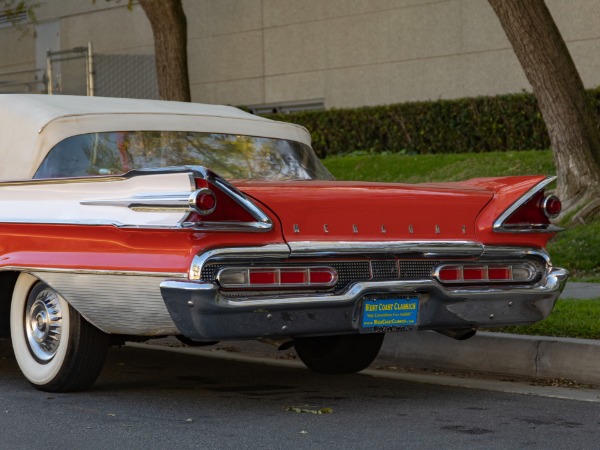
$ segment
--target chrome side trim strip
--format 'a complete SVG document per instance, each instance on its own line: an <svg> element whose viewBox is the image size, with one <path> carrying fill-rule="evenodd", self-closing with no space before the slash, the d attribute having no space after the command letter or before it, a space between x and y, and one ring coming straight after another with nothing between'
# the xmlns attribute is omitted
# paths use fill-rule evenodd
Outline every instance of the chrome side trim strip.
<svg viewBox="0 0 600 450"><path fill-rule="evenodd" d="M66 268L49 268L29 266L2 266L0 271L6 271L37 272L41 273L46 272L66 273L75 274L109 275L153 277L168 278L187 278L188 273L168 272L133 271L100 270L96 269Z"/></svg>
<svg viewBox="0 0 600 450"><path fill-rule="evenodd" d="M289 243L293 257L314 256L332 256L353 254L402 255L415 255L426 258L455 257L475 258L481 256L484 251L484 245L473 241L391 241L369 242L340 241L327 242L298 241Z"/></svg>
<svg viewBox="0 0 600 450"><path fill-rule="evenodd" d="M0 187L9 186L34 185L57 184L83 183L98 182L110 182L123 181L137 176L189 172L193 170L199 171L199 169L204 169L200 166L171 166L173 167L139 169L133 170L123 174L115 175L105 175L77 177L49 178L38 178L23 180L0 181ZM190 175L190 192L195 188L194 179Z"/></svg>
<svg viewBox="0 0 600 450"><path fill-rule="evenodd" d="M509 257L515 257L526 258L532 256L543 259L547 267L551 265L550 257L545 249L541 249L522 247L494 246L486 246L481 259Z"/></svg>
<svg viewBox="0 0 600 450"><path fill-rule="evenodd" d="M199 254L195 256L190 267L189 276L189 280L199 280L202 269L207 261L236 260L246 260L250 258L256 260L284 259L290 257L290 248L285 244L268 244L268 245L257 247L230 247L213 249Z"/></svg>
<svg viewBox="0 0 600 450"><path fill-rule="evenodd" d="M517 210L534 196L538 192L554 181L558 177L554 176L549 176L532 188L515 202L500 216L496 220L493 225L493 231L500 233L553 233L563 231L563 228L556 226L552 224L548 225L544 224L532 224L528 229L518 228L514 228L503 223Z"/></svg>
<svg viewBox="0 0 600 450"><path fill-rule="evenodd" d="M69 225L92 226L113 226L118 228L127 229L164 230L175 230L188 229L198 231L219 231L228 232L232 231L245 232L261 232L272 230L272 225L265 224L258 222L240 222L236 223L220 222L205 223L199 222L182 222L176 225L138 225L124 224L109 220L90 220L86 221L66 220L46 220L42 221L24 218L15 218L10 220L1 220L0 223L13 223L26 224L49 225ZM162 212L168 212L163 209Z"/></svg>
<svg viewBox="0 0 600 450"><path fill-rule="evenodd" d="M564 231L564 228L551 224L532 224L529 228L515 227L508 225L504 225L498 228L494 228L494 232L507 233L555 233L559 232Z"/></svg>
<svg viewBox="0 0 600 450"><path fill-rule="evenodd" d="M100 206L108 206L125 207L137 211L174 211L191 212L192 210L189 204L190 192L185 193L163 193L159 194L143 193L127 198L117 199L104 199L87 201L85 200L78 202L83 205Z"/></svg>

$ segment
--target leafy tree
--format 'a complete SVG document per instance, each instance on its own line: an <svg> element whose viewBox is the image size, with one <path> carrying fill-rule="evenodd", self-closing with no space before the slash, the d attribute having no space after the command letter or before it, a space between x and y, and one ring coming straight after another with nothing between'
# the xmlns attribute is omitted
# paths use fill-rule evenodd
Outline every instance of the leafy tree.
<svg viewBox="0 0 600 450"><path fill-rule="evenodd" d="M548 130L557 171L558 180L557 191L563 203L565 213L584 207L577 217L584 219L600 207L600 133L598 129L598 118L586 93L581 79L566 45L546 5L544 0L489 0L517 56L532 87Z"/></svg>

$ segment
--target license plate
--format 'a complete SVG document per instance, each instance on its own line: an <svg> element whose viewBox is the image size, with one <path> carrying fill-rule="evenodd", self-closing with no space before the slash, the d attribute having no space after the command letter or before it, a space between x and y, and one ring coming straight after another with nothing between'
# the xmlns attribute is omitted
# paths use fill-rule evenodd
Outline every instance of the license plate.
<svg viewBox="0 0 600 450"><path fill-rule="evenodd" d="M392 298L388 297L382 298L370 297L363 300L362 311L361 326L362 332L373 332L396 331L410 330L416 328L418 319L419 301L419 297L398 297Z"/></svg>

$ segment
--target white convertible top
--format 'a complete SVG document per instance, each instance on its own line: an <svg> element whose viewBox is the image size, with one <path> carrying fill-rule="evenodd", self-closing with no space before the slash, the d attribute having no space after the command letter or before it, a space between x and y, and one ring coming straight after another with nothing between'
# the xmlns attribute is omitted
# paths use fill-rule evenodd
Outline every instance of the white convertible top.
<svg viewBox="0 0 600 450"><path fill-rule="evenodd" d="M76 135L95 132L156 130L171 131L191 131L247 135L292 140L310 145L310 134L301 126L274 121L250 114L230 106L151 100L56 95L0 94L0 180L30 179L51 148L65 138Z"/></svg>

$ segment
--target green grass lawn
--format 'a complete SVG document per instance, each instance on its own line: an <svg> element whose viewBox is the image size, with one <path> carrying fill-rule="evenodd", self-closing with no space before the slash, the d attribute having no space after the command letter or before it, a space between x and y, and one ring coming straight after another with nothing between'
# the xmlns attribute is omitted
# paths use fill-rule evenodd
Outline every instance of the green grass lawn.
<svg viewBox="0 0 600 450"><path fill-rule="evenodd" d="M554 264L569 269L571 281L600 282L600 220L586 224L581 224L570 227L561 233L554 237L548 246L548 250L552 258Z"/></svg>
<svg viewBox="0 0 600 450"><path fill-rule="evenodd" d="M331 157L324 160L325 165L337 179L412 183L442 181L458 181L471 178L495 176L539 174L551 175L556 173L551 151L520 151L514 152L476 153L470 154L403 155L391 154L355 154L347 156ZM548 250L556 266L567 268L571 273L570 281L600 282L600 220L587 224L572 226L556 236L548 245ZM536 335L575 337L595 339L600 338L600 299L590 300L561 299L557 303L556 308L549 318L537 324L526 326L504 328L498 331Z"/></svg>
<svg viewBox="0 0 600 450"><path fill-rule="evenodd" d="M559 299L553 311L549 317L542 321L532 325L504 327L497 329L490 329L490 331L498 331L510 333L531 335L565 337L592 339L600 339L600 299L581 300L569 299Z"/></svg>

